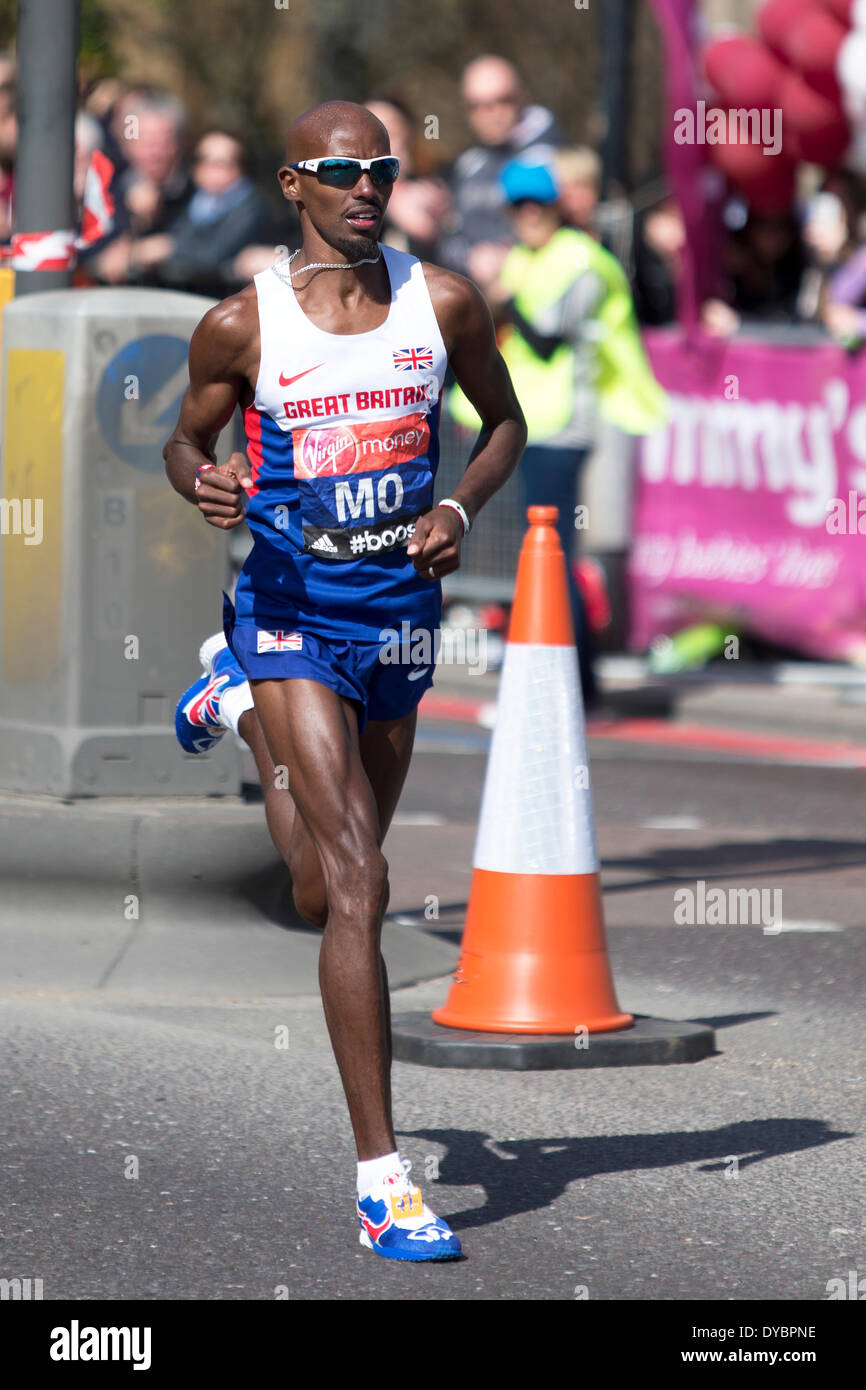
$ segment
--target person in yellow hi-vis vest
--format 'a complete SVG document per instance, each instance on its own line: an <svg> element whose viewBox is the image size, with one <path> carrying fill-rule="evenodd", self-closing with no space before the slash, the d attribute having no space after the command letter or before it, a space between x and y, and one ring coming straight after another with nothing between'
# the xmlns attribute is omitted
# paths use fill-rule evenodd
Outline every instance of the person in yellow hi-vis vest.
<svg viewBox="0 0 866 1390"><path fill-rule="evenodd" d="M526 505L545 504L559 507L559 531L566 557L585 706L591 707L597 700L590 633L583 601L572 571L580 473L594 443L599 414L633 434L648 433L663 424L667 416L667 396L652 374L640 338L628 280L618 261L587 234L563 224L554 174L547 165L514 160L503 169L502 182L517 243L508 254L497 281L483 286L499 328L499 343L527 422L528 440L520 465ZM478 427L478 416L457 387L448 398L453 418L470 429Z"/></svg>

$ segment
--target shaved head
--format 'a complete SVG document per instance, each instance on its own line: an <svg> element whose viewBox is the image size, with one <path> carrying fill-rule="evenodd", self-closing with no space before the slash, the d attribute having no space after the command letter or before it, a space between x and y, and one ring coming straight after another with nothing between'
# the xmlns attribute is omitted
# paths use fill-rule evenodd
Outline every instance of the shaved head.
<svg viewBox="0 0 866 1390"><path fill-rule="evenodd" d="M387 129L379 119L363 105L344 101L329 101L320 104L303 113L292 122L287 135L286 152L287 164L328 155L342 155L367 158L390 153L390 144Z"/></svg>
<svg viewBox="0 0 866 1390"><path fill-rule="evenodd" d="M329 186L307 170L298 170L290 167L303 161L333 157L366 161L391 154L388 131L381 121L365 106L345 101L328 101L311 108L293 121L287 133L286 164L277 175L285 197L294 202L300 217L304 246L313 249L308 259L322 259L322 244L338 251L351 261L375 252L391 190L390 185L374 184L368 171L360 172L354 187Z"/></svg>

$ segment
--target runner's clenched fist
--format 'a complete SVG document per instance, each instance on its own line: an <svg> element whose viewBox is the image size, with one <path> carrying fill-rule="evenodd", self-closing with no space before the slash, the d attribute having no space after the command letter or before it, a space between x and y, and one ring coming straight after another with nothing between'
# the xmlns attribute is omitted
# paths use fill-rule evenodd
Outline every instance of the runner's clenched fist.
<svg viewBox="0 0 866 1390"><path fill-rule="evenodd" d="M248 462L243 452L234 452L225 464L199 470L196 486L196 502L201 513L210 524L225 530L231 529L244 522L246 507L246 489L253 486Z"/></svg>

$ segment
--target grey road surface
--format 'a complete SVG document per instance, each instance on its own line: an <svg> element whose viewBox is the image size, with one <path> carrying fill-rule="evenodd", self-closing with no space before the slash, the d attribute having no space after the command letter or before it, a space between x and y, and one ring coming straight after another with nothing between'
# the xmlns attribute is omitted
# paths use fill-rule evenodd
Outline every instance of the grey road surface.
<svg viewBox="0 0 866 1390"><path fill-rule="evenodd" d="M398 1137L431 1206L460 1232L467 1258L452 1265L392 1265L360 1247L353 1210L354 1157L346 1111L316 992L316 933L285 923L283 881L271 858L258 805L220 804L50 807L8 798L0 806L11 886L1 911L3 1072L0 1276L43 1278L45 1299L272 1300L284 1289L291 1300L825 1300L829 1280L866 1272L863 1024L866 831L861 773L687 757L597 742L592 767L610 946L620 1004L633 1012L709 1022L717 1031L717 1055L693 1066L513 1074L394 1066ZM447 994L471 879L471 852L484 767L484 730L427 721L387 851L393 884L387 940L396 1009L433 1007ZM782 927L675 925L675 892L709 886L779 889L784 906ZM219 869L213 846L242 848L249 868L241 888ZM53 875L43 855L47 825L63 872ZM128 894L139 897L138 918L123 916ZM423 917L431 897L440 915Z"/></svg>

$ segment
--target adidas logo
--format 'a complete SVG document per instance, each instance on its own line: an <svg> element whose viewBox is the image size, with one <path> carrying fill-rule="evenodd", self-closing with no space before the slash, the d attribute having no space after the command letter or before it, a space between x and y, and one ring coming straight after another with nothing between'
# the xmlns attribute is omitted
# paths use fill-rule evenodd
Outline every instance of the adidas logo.
<svg viewBox="0 0 866 1390"><path fill-rule="evenodd" d="M311 550L318 550L336 554L338 553L338 548L330 538L324 534L311 545Z"/></svg>

